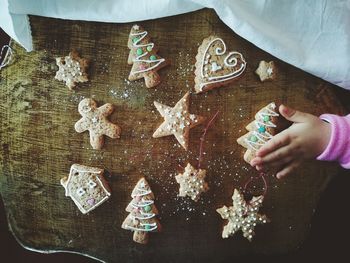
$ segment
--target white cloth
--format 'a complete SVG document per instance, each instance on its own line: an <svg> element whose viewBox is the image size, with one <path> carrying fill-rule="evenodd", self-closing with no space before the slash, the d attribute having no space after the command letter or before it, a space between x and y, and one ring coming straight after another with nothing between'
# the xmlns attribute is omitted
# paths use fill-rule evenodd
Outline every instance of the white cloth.
<svg viewBox="0 0 350 263"><path fill-rule="evenodd" d="M213 8L225 24L238 34L262 49L284 61L344 88L350 89L350 0L84 0L0 0L0 26L14 39L29 51L33 50L30 26L27 18L28 14L65 19L110 22L127 22L151 19L189 12L206 7Z"/></svg>

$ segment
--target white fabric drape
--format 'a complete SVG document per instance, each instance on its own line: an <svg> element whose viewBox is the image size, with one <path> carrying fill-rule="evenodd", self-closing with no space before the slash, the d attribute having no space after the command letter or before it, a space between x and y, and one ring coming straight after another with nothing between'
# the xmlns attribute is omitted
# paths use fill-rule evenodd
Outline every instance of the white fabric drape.
<svg viewBox="0 0 350 263"><path fill-rule="evenodd" d="M213 8L225 24L238 34L252 43L282 60L295 66L344 88L350 89L350 0L0 0L0 26L14 39L30 52L33 47L30 26L27 16L29 14L66 19L108 22L127 22L151 19L189 12L206 7Z"/></svg>

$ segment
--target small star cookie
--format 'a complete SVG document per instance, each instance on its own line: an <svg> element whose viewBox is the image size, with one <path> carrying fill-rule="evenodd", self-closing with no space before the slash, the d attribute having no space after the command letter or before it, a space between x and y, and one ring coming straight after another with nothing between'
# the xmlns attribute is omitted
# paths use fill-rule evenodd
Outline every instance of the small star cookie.
<svg viewBox="0 0 350 263"><path fill-rule="evenodd" d="M228 223L224 226L222 234L222 238L227 238L233 235L240 230L243 232L243 236L252 242L252 239L255 234L254 229L257 224L264 224L270 221L265 215L258 214L258 211L262 204L263 200L263 196L254 197L248 202L245 201L242 194L235 188L232 198L233 202L233 206L228 207L224 206L216 210L220 214L223 219L227 219Z"/></svg>
<svg viewBox="0 0 350 263"><path fill-rule="evenodd" d="M78 82L88 82L88 76L87 72L89 61L86 59L80 58L78 53L75 51L71 51L68 56L56 58L56 63L59 68L56 74L55 79L60 81L64 81L67 87L71 90L75 87Z"/></svg>
<svg viewBox="0 0 350 263"><path fill-rule="evenodd" d="M164 121L154 133L152 138L157 138L165 136L174 135L183 148L186 150L188 149L189 135L190 129L204 122L205 118L201 116L192 114L189 113L190 94L191 93L187 92L182 99L179 100L173 108L157 102L155 100L154 104L157 109L161 115L164 119Z"/></svg>
<svg viewBox="0 0 350 263"><path fill-rule="evenodd" d="M206 170L200 169L196 169L189 163L188 163L185 169L184 173L175 176L176 180L180 185L179 192L179 196L183 197L188 196L194 201L198 201L200 197L201 194L209 190L208 184L205 181L206 174Z"/></svg>
<svg viewBox="0 0 350 263"><path fill-rule="evenodd" d="M80 120L75 123L75 130L79 133L81 133L88 130L90 134L90 142L93 149L101 149L104 143L104 135L105 135L111 138L119 138L120 136L121 130L119 126L110 122L107 118L113 111L113 104L107 103L98 108L96 102L92 99L86 98L79 103L78 110L82 117Z"/></svg>
<svg viewBox="0 0 350 263"><path fill-rule="evenodd" d="M264 61L260 61L259 65L255 72L259 77L262 83L263 82L269 80L273 80L276 78L277 74L277 69L274 62L272 61L268 62Z"/></svg>

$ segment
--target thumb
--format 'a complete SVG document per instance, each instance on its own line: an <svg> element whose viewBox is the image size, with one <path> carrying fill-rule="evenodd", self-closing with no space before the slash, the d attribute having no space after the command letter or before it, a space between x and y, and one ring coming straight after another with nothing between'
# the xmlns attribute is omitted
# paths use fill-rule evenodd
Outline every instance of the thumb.
<svg viewBox="0 0 350 263"><path fill-rule="evenodd" d="M305 122L309 120L310 116L308 113L301 112L294 109L288 107L284 105L280 105L279 110L279 111L283 117L292 122L300 123L301 122Z"/></svg>

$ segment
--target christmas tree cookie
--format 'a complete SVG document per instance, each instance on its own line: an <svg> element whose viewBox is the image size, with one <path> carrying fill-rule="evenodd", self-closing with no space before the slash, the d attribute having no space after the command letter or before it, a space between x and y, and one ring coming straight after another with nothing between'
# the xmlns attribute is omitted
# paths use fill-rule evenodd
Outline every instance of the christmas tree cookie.
<svg viewBox="0 0 350 263"><path fill-rule="evenodd" d="M228 207L224 206L216 210L220 214L223 219L228 220L228 223L224 227L222 233L222 238L227 238L234 235L237 231L241 230L244 237L251 241L255 234L254 229L256 225L260 224L264 224L270 221L265 215L258 214L258 211L262 204L264 197L262 196L253 197L250 202L245 201L242 194L235 188L232 198L233 202L233 206Z"/></svg>
<svg viewBox="0 0 350 263"><path fill-rule="evenodd" d="M169 63L167 60L161 57L157 54L158 50L154 43L152 43L147 31L145 31L142 27L138 25L134 25L131 30L129 37L128 43L128 47L130 51L128 59L128 64L133 66L129 75L129 80L132 81L144 78L145 80L146 87L150 88L154 87L159 84L161 80L159 74L156 72L160 69L168 65Z"/></svg>
<svg viewBox="0 0 350 263"><path fill-rule="evenodd" d="M236 51L228 52L224 41L220 38L216 36L211 36L203 40L198 49L198 53L196 57L195 82L195 89L196 93L204 92L230 83L240 76L245 70L246 66L246 62L242 54Z"/></svg>
<svg viewBox="0 0 350 263"><path fill-rule="evenodd" d="M156 216L158 214L158 210L154 204L154 195L148 183L145 178L141 178L137 183L131 194L132 200L126 208L126 211L130 213L123 222L121 227L124 229L129 230L134 232L133 236L133 240L138 243L144 244L148 244L148 232L158 232L161 230L161 226Z"/></svg>
<svg viewBox="0 0 350 263"><path fill-rule="evenodd" d="M249 163L254 158L257 151L268 141L276 134L287 127L287 121L278 114L276 105L273 101L265 107L258 111L255 116L255 120L246 126L247 131L249 132L237 139L237 143L241 145L247 149L244 155L244 160Z"/></svg>

